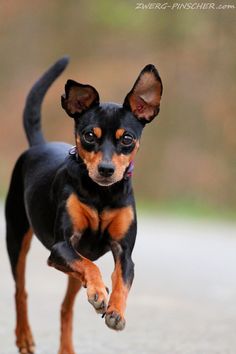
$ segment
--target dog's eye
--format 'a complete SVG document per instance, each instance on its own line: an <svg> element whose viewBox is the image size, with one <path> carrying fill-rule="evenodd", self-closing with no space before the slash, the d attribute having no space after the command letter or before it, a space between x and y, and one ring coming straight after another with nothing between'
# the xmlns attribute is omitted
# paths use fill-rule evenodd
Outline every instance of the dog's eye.
<svg viewBox="0 0 236 354"><path fill-rule="evenodd" d="M86 131L83 135L84 140L86 141L84 142L90 143L94 143L95 141L95 134L91 131L87 132Z"/></svg>
<svg viewBox="0 0 236 354"><path fill-rule="evenodd" d="M134 139L132 135L128 134L124 134L121 139L121 143L126 146L131 146L133 143Z"/></svg>

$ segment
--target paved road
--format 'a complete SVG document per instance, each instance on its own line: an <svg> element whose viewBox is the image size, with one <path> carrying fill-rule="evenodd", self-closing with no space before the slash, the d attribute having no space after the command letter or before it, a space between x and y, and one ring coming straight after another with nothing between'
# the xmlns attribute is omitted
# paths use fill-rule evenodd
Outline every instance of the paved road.
<svg viewBox="0 0 236 354"><path fill-rule="evenodd" d="M136 277L128 303L127 326L124 332L117 333L108 329L86 300L85 291L80 294L76 304L74 334L77 352L81 354L113 354L117 353L130 354L236 354L236 224L173 220L162 218L146 217L140 220L139 233L134 255L136 266ZM59 306L64 293L65 283L65 276L57 271L46 266L47 252L35 238L29 257L27 276L31 322L37 345L37 354L56 354L58 345L59 318ZM14 323L13 284L5 251L4 234L4 224L1 209L0 267L1 271L0 286L0 354L16 354L13 333ZM110 284L110 275L113 265L111 256L107 255L99 263L107 283Z"/></svg>

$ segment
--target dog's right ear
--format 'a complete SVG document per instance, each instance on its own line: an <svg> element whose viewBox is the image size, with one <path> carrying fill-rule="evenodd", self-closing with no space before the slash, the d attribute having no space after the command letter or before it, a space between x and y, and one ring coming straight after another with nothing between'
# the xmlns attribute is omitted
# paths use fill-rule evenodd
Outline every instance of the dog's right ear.
<svg viewBox="0 0 236 354"><path fill-rule="evenodd" d="M67 113L70 117L75 118L79 117L83 113L90 108L94 106L99 105L99 95L95 88L91 86L78 83L72 80L68 80L65 86L65 94L61 96L61 103L62 107Z"/></svg>

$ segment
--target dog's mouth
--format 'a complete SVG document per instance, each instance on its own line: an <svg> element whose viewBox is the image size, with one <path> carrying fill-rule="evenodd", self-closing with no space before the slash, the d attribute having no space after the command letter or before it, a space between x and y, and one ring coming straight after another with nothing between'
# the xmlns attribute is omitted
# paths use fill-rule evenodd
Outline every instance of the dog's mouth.
<svg viewBox="0 0 236 354"><path fill-rule="evenodd" d="M89 177L97 184L101 186L106 187L110 186L118 182L123 179L123 174L116 174L116 173L111 176L101 176L100 174L96 173L95 174L90 171L89 172Z"/></svg>
<svg viewBox="0 0 236 354"><path fill-rule="evenodd" d="M109 177L103 177L99 176L93 177L90 176L92 180L96 183L101 186L107 186L107 187L112 185L118 181L113 178Z"/></svg>
<svg viewBox="0 0 236 354"><path fill-rule="evenodd" d="M116 172L109 176L104 176L100 173L98 173L97 169L88 169L88 174L92 181L101 186L106 187L110 186L122 180L124 176L125 170L126 169L121 169L114 171Z"/></svg>

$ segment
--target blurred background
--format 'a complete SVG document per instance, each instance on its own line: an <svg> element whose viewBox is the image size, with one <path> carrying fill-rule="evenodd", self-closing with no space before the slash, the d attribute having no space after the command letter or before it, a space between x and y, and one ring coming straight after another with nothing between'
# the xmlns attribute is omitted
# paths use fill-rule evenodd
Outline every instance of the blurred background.
<svg viewBox="0 0 236 354"><path fill-rule="evenodd" d="M159 117L145 128L140 151L136 159L134 182L137 199L144 208L154 208L165 211L205 215L234 216L236 197L236 158L235 79L236 75L235 44L236 33L235 18L235 10L180 11L162 10L135 10L137 1L115 1L107 0L95 1L63 0L52 1L38 0L32 1L20 0L16 2L10 1L1 1L0 22L0 37L1 45L0 68L1 77L0 98L0 187L2 198L6 193L12 168L17 157L27 146L22 126L22 112L26 96L32 84L54 61L67 53L71 59L69 67L47 94L43 107L43 129L47 140L62 140L73 143L73 123L60 108L60 95L63 91L65 81L70 78L95 86L99 92L102 101L115 101L121 103L133 84L141 69L150 62L157 66L164 84L164 92Z"/></svg>
<svg viewBox="0 0 236 354"><path fill-rule="evenodd" d="M118 352L128 354L217 354L222 353L235 354L236 340L235 334L236 320L236 256L236 221L223 219L236 219L236 108L235 89L236 67L236 39L235 10L136 10L136 0L33 0L1 0L0 5L0 177L0 267L3 270L0 285L0 354L15 354L14 337L15 316L14 309L14 287L5 245L5 230L3 204L13 166L20 153L28 147L22 125L22 113L26 96L33 83L55 60L66 54L71 58L70 65L48 92L42 110L44 134L48 140L63 140L73 144L73 122L60 107L60 97L68 78L93 85L99 92L102 101L114 101L122 103L142 68L150 62L157 66L164 84L164 92L159 116L145 128L139 153L136 158L134 181L139 217L138 236L133 255L136 273L134 284L128 302L126 331L118 334L105 328L104 320L95 315L93 310L86 300L86 291L81 291L75 311L75 345L80 353L114 354ZM66 276L46 266L46 262L49 252L34 238L28 260L27 275L27 288L29 292L29 312L36 340L38 354L57 353L59 325L59 308L65 289ZM110 253L99 261L105 283L111 288L112 257ZM235 3L235 1L214 1L215 5ZM199 220L203 217L211 220Z"/></svg>
<svg viewBox="0 0 236 354"><path fill-rule="evenodd" d="M0 108L0 168L1 196L5 195L13 165L17 157L27 146L22 126L22 114L25 98L31 86L41 73L58 58L67 53L72 58L69 67L47 94L43 107L43 129L48 140L63 140L73 143L72 122L60 108L60 95L63 91L65 81L69 78L93 85L97 88L103 101L111 101L122 102L126 94L130 89L143 66L149 63L155 64L160 72L164 85L160 116L145 129L139 154L136 160L134 183L137 198L145 208L153 207L163 209L206 214L217 212L222 215L232 213L236 208L236 164L235 160L236 142L236 121L235 78L236 74L235 47L236 30L235 23L235 10L207 11L136 10L136 1L111 0L91 1L68 0L70 1L1 1L0 22L1 55L0 60L1 93Z"/></svg>

